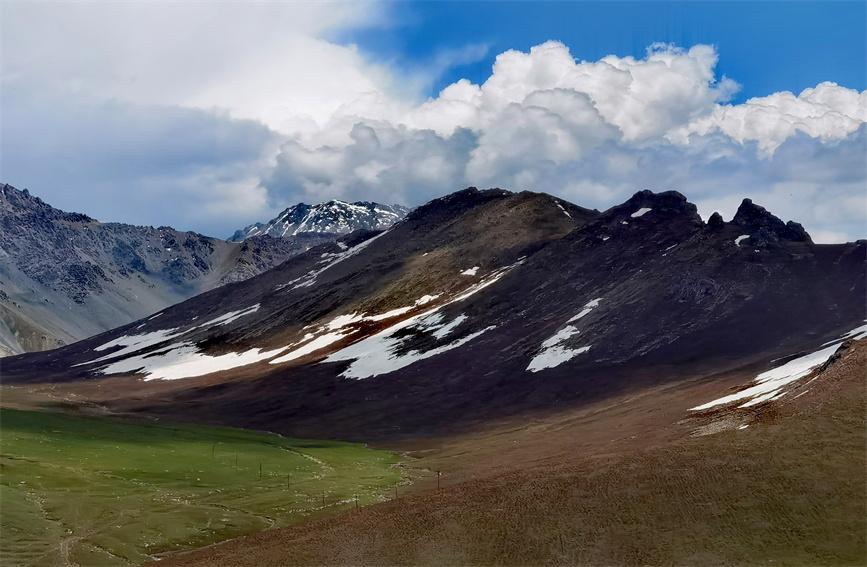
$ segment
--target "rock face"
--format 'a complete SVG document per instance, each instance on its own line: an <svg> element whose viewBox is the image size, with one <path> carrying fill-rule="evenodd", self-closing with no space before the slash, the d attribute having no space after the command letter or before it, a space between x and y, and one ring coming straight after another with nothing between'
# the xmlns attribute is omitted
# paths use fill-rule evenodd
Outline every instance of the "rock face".
<svg viewBox="0 0 867 567"><path fill-rule="evenodd" d="M163 227L155 228L100 222L83 214L60 211L25 191L0 184L0 325L0 355L52 348L110 329L227 282L240 281L275 266L293 255L323 242L333 240L335 236L312 233L293 239L254 238L239 244Z"/></svg>
<svg viewBox="0 0 867 567"><path fill-rule="evenodd" d="M744 199L738 209L731 223L755 232L751 237L752 244L759 246L764 246L784 240L796 242L812 242L810 236L800 224L793 221L785 223L762 207L753 203L751 199Z"/></svg>
<svg viewBox="0 0 867 567"><path fill-rule="evenodd" d="M241 282L220 287L164 310L158 315L54 351L5 359L3 383L57 381L75 388L99 379L102 403L117 410L198 419L271 430L298 436L367 439L433 434L527 411L588 403L616 393L686 379L706 379L747 366L766 368L771 360L813 350L864 323L867 242L819 246L750 202L733 221L705 224L682 194L642 192L604 212L585 209L547 195L470 188L424 204L385 232L358 231L300 254L275 268ZM125 395L135 385L136 399Z"/></svg>
<svg viewBox="0 0 867 567"><path fill-rule="evenodd" d="M267 235L280 238L291 237L309 233L347 234L356 230L384 230L405 216L410 209L399 205L387 205L371 202L361 202L349 203L337 200L332 200L327 202L315 205L300 203L284 210L277 217L266 223L255 223L237 231L231 236L230 241L240 241L255 236Z"/></svg>

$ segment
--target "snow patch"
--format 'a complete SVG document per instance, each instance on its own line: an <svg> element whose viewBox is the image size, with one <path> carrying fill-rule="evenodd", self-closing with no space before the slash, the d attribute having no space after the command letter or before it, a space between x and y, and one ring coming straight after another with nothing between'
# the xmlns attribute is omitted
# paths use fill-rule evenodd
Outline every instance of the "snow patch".
<svg viewBox="0 0 867 567"><path fill-rule="evenodd" d="M578 355L590 350L590 346L585 346L575 349L559 346L546 349L542 351L532 359L526 370L533 372L537 372L547 368L555 367L573 358Z"/></svg>
<svg viewBox="0 0 867 567"><path fill-rule="evenodd" d="M282 356L270 361L270 364L278 364L290 361L307 355L324 348L352 334L352 331L344 333L340 332L332 332L321 335L303 344L297 348Z"/></svg>
<svg viewBox="0 0 867 567"><path fill-rule="evenodd" d="M629 216L632 218L639 218L641 217L652 210L651 208L640 208L636 211L634 212Z"/></svg>
<svg viewBox="0 0 867 567"><path fill-rule="evenodd" d="M321 362L353 361L341 375L347 378L362 379L395 371L422 360L435 356L462 346L496 326L490 326L461 338L426 351L413 350L402 354L397 352L405 340L404 336L396 337L397 333L405 329L414 328L422 332L430 332L435 339L442 340L468 318L462 314L446 324L440 309L446 306L462 301L495 283L513 269L525 261L523 257L513 264L496 270L445 303L396 323L377 333L362 339L328 356Z"/></svg>
<svg viewBox="0 0 867 567"><path fill-rule="evenodd" d="M137 352L151 346L156 345L183 334L183 332L179 332L177 328L166 329L148 332L136 335L123 335L103 344L93 348L94 351L103 351L113 347L120 346L123 348L96 359L74 365L75 366L80 366L120 357Z"/></svg>
<svg viewBox="0 0 867 567"><path fill-rule="evenodd" d="M475 266L473 267L465 270L461 272L460 271L461 275L470 276L475 276L479 270L479 266Z"/></svg>
<svg viewBox="0 0 867 567"><path fill-rule="evenodd" d="M393 318L406 313L413 309L415 306L404 306L406 307L397 308L377 315L365 316L363 320L375 321L379 321L388 319Z"/></svg>
<svg viewBox="0 0 867 567"><path fill-rule="evenodd" d="M441 326L433 331L433 336L438 339L442 339L448 335L457 327L464 321L467 320L467 316L463 314L459 314L455 319L448 323Z"/></svg>
<svg viewBox="0 0 867 567"><path fill-rule="evenodd" d="M737 408L748 408L781 396L788 392L782 388L811 373L814 369L823 364L836 352L842 342L850 338L856 340L867 337L867 324L846 333L835 342L816 351L793 359L784 364L760 374L754 379L755 385L735 393L692 408L689 411L699 411L746 400Z"/></svg>
<svg viewBox="0 0 867 567"><path fill-rule="evenodd" d="M740 247L742 241L750 237L750 235L739 235L734 241L735 245L739 247Z"/></svg>
<svg viewBox="0 0 867 567"><path fill-rule="evenodd" d="M330 355L323 362L353 361L341 375L347 378L362 379L393 372L417 362L460 347L495 327L491 326L451 342L426 351L412 350L402 354L397 352L404 341L404 337L395 337L396 332L414 326L433 312L428 312L402 321L380 332L363 339ZM446 334L464 319L457 319L439 329L440 330L450 327Z"/></svg>
<svg viewBox="0 0 867 567"><path fill-rule="evenodd" d="M144 374L146 381L159 379L170 380L194 377L227 370L267 360L285 349L266 351L256 348L239 353L233 352L212 356L201 352L197 346L189 342L181 342L164 351L138 355L114 362L99 370L100 374L135 373Z"/></svg>
<svg viewBox="0 0 867 567"><path fill-rule="evenodd" d="M247 315L254 313L259 310L260 304L258 303L250 307L241 310L230 312L208 321L197 326L190 330L205 328L213 326L220 326L229 324Z"/></svg>
<svg viewBox="0 0 867 567"><path fill-rule="evenodd" d="M531 360L526 370L533 372L537 372L547 368L553 368L577 356L590 350L590 346L584 346L576 348L566 347L565 343L572 337L580 332L574 325L568 324L580 320L598 306L603 298L596 298L585 304L581 311L566 321L566 325L556 333L541 343L541 349Z"/></svg>
<svg viewBox="0 0 867 567"><path fill-rule="evenodd" d="M257 312L261 304L256 304L250 307L240 310L227 313L201 324L182 331L178 328L174 328L152 331L140 334L130 335L124 335L93 348L97 352L119 346L123 348L92 360L76 364L73 366L81 366L124 357L169 340L201 329L228 324L242 317ZM142 324L135 329L142 328ZM149 320L157 317L153 316Z"/></svg>
<svg viewBox="0 0 867 567"><path fill-rule="evenodd" d="M554 335L550 337L541 344L542 348L552 348L574 335L579 333L577 328L571 325L568 325L559 331Z"/></svg>
<svg viewBox="0 0 867 567"><path fill-rule="evenodd" d="M349 314L339 315L335 317L324 326L330 330L337 330L350 324L362 321L364 319L364 315L353 312Z"/></svg>
<svg viewBox="0 0 867 567"><path fill-rule="evenodd" d="M510 271L517 266L523 264L526 258L522 257L515 263L509 266L496 270L475 284L470 287L447 303L452 303L466 299L498 281Z"/></svg>
<svg viewBox="0 0 867 567"><path fill-rule="evenodd" d="M576 321L582 318L591 312L594 308L598 307L599 303L601 302L602 298L597 298L590 301L584 305L581 311L569 319L568 318L567 323L571 323Z"/></svg>

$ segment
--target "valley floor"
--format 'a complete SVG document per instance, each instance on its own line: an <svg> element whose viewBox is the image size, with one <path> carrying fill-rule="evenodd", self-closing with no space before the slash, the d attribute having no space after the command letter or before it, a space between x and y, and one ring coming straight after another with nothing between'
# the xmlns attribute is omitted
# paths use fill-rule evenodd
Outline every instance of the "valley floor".
<svg viewBox="0 0 867 567"><path fill-rule="evenodd" d="M193 548L268 528L283 526L325 513L355 507L356 495L361 505L374 502L403 481L399 458L392 452L370 449L358 444L292 439L270 434L230 428L171 424L5 408L0 409L0 472L0 564L9 565L134 565L172 551Z"/></svg>
<svg viewBox="0 0 867 567"><path fill-rule="evenodd" d="M850 347L818 374L801 379L780 399L741 410L725 406L697 413L688 409L750 385L754 370L663 384L558 413L518 415L497 423L483 423L447 437L391 441L378 448L338 442L307 441L231 428L112 417L90 389L69 385L3 387L0 559L4 565L126 565L158 560L161 565L196 566L457 564L717 565L867 565L867 339Z"/></svg>
<svg viewBox="0 0 867 567"><path fill-rule="evenodd" d="M441 489L429 479L412 495L319 521L264 532L167 558L163 563L172 566L323 564L368 565L429 564L750 565L864 565L867 561L867 481L865 477L867 433L865 377L867 346L863 340L808 384L806 380L782 400L748 409L689 414L665 392L632 403L630 412L620 412L616 406L546 425L506 427L459 439L443 440L438 447L421 452L416 466L445 470ZM654 433L650 421L671 419L675 412L683 412L666 434Z"/></svg>

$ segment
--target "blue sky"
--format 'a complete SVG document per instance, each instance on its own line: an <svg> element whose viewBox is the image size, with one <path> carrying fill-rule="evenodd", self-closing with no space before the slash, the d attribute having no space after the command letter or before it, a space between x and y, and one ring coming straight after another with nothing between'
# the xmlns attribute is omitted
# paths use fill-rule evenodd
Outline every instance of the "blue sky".
<svg viewBox="0 0 867 567"><path fill-rule="evenodd" d="M486 44L489 53L477 61L450 69L432 85L432 93L464 76L478 83L487 78L495 55L509 49L525 50L552 38L566 43L577 59L595 60L609 54L642 56L648 45L659 41L687 47L699 43L716 45L720 54L718 74L735 78L743 87L733 102L782 90L797 92L823 81L832 81L855 90L864 90L867 70L867 46L865 42L867 2L806 2L794 1L740 2L483 2L457 1L449 2L394 2L393 24L385 30L379 27L352 31L341 38L382 57L393 58L410 67L424 63L437 55L438 50L452 49L468 43Z"/></svg>
<svg viewBox="0 0 867 567"><path fill-rule="evenodd" d="M835 242L867 237L867 120L865 2L376 2L99 2L47 3L9 0L0 4L0 181L26 188L55 206L103 220L176 227L224 237L250 222L266 220L290 204L339 198L415 205L469 185L548 192L587 207L608 208L641 189L682 191L705 217L717 210L728 218L747 196L784 218L802 222L818 242Z"/></svg>

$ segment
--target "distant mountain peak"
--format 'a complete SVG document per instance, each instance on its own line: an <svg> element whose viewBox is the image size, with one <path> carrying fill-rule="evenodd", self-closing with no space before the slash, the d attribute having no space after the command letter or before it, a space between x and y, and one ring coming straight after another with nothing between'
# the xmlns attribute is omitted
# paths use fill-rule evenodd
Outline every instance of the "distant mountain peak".
<svg viewBox="0 0 867 567"><path fill-rule="evenodd" d="M249 237L266 235L279 238L294 236L306 233L333 234L346 234L358 229L373 230L381 230L387 228L405 216L409 209L400 205L386 205L374 202L360 201L351 203L332 199L322 203L311 205L301 202L285 209L274 218L265 223L255 223L237 231L231 236L230 241L241 241Z"/></svg>
<svg viewBox="0 0 867 567"><path fill-rule="evenodd" d="M93 218L81 213L67 212L53 207L38 197L30 193L28 189L19 189L11 185L3 183L0 187L0 213L5 217L15 217L35 215L40 215L46 219L86 223L97 222Z"/></svg>

